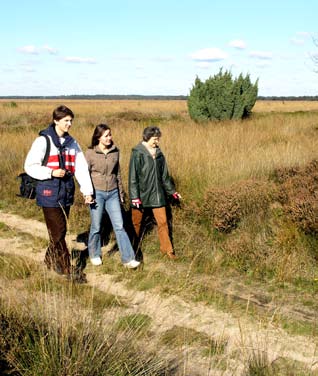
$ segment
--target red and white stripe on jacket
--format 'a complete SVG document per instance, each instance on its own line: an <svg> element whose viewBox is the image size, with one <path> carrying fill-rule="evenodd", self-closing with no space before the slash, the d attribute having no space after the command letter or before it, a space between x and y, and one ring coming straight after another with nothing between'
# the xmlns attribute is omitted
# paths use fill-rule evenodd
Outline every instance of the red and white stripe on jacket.
<svg viewBox="0 0 318 376"><path fill-rule="evenodd" d="M76 153L74 149L71 149L67 148L63 154L63 156L65 168L74 174L75 172L75 163ZM53 154L52 156L51 151L48 159L47 166L54 170L60 168L59 159L59 155L57 154Z"/></svg>

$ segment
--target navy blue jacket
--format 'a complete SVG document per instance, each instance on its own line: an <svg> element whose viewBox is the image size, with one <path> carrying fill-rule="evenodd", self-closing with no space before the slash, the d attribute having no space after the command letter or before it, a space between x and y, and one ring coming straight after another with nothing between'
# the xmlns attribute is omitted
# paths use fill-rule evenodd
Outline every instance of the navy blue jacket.
<svg viewBox="0 0 318 376"><path fill-rule="evenodd" d="M58 178L52 177L51 179L43 180L39 180L36 190L36 200L38 205L42 207L66 207L72 205L74 201L75 185L73 176L73 172L70 168L64 178ZM65 141L61 146L59 138L56 132L54 124L52 124L47 128L40 132L40 136L44 134L48 135L51 143L52 154L50 153L48 164L58 159L59 162L55 169L62 168L66 169L64 160L65 156L65 151L70 148L75 141L69 134L64 134ZM58 155L53 151L58 149ZM52 147L53 144L56 147Z"/></svg>

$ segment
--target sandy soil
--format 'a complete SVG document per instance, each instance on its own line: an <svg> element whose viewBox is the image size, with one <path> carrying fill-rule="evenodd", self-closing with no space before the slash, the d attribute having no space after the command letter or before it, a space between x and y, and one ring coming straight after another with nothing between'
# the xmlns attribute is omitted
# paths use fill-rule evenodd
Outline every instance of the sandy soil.
<svg viewBox="0 0 318 376"><path fill-rule="evenodd" d="M96 288L118 296L129 302L128 310L132 313L143 313L152 317L152 330L159 333L171 328L176 325L191 328L217 338L223 336L228 339L227 354L239 353L243 355L236 360L236 364L232 369L231 374L241 375L244 367L244 354L248 354L252 350L266 351L270 360L274 360L281 357L305 363L310 370L314 370L318 363L318 357L316 353L317 339L303 336L293 336L269 323L256 322L248 315L244 315L238 319L229 312L224 312L213 307L199 303L189 303L176 296L163 297L150 291L142 292L129 289L123 283L114 281L114 276L103 274L97 268L87 271L88 283ZM16 215L0 212L0 221L16 231L26 232L38 237L47 238L46 228L44 224L35 220L27 220ZM8 239L0 238L0 252L20 255L31 258L43 265L44 252L35 252L22 246L18 238ZM210 370L209 359L200 358L196 353L186 353L187 363L187 370L184 374L193 375L194 369L197 375L216 375L216 370ZM83 249L83 243L76 243L76 236L69 234L68 241L78 249Z"/></svg>

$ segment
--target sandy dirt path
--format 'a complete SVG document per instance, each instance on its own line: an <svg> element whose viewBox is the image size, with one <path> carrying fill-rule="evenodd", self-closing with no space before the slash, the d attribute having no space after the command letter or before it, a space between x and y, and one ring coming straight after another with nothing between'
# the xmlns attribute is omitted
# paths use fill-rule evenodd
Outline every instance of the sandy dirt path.
<svg viewBox="0 0 318 376"><path fill-rule="evenodd" d="M123 298L129 302L129 311L133 313L141 313L149 315L153 321L153 330L159 333L171 328L176 325L191 328L217 338L223 336L228 339L227 354L241 353L241 364L236 367L235 374L240 375L243 369L244 355L253 350L266 351L270 360L281 357L305 363L312 370L317 367L318 359L316 352L316 338L301 336L292 336L281 329L275 327L269 323L257 322L247 315L237 319L229 312L224 312L211 306L200 303L189 303L177 296L163 297L150 291L138 291L126 288L124 283L114 281L114 276L103 274L96 269L89 269L87 273L88 283L96 288ZM16 215L0 212L0 221L16 231L26 232L38 237L47 238L46 226L39 221L23 218ZM18 239L0 239L0 252L17 254L31 258L38 262L43 263L44 251L36 253L22 247ZM76 242L76 236L69 235L68 240L79 249L84 245ZM208 370L210 367L202 361L202 369ZM215 375L207 370L204 375Z"/></svg>

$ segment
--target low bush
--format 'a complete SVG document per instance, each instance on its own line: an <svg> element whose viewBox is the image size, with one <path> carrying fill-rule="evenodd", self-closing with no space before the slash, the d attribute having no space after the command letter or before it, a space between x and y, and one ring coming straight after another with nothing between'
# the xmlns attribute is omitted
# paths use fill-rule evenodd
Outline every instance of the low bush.
<svg viewBox="0 0 318 376"><path fill-rule="evenodd" d="M283 206L285 212L289 217L304 233L316 236L318 233L318 161L313 159L310 163L303 167L284 169L278 169L274 172L274 176L278 183L280 190L279 200Z"/></svg>
<svg viewBox="0 0 318 376"><path fill-rule="evenodd" d="M238 227L239 224L243 217L253 214L262 215L266 213L274 200L278 193L275 184L267 181L247 180L232 185L227 188L212 188L208 190L205 196L203 208L204 216L209 219L212 228L220 232L229 233Z"/></svg>
<svg viewBox="0 0 318 376"><path fill-rule="evenodd" d="M282 281L290 281L298 277L310 278L313 272L312 265L314 265L318 255L316 249L318 229L318 162L315 160L302 167L280 168L275 170L270 181L246 180L233 184L227 188L210 188L206 193L201 217L208 223L212 230L226 234L219 244L219 248L222 252L222 264L230 266L241 272L260 277L270 276Z"/></svg>

